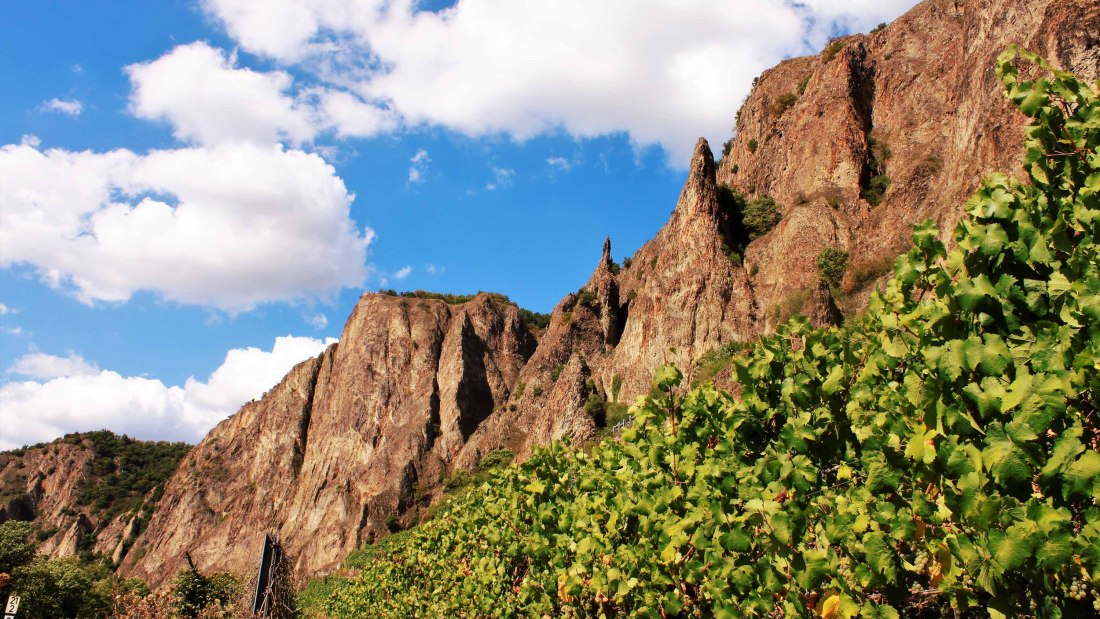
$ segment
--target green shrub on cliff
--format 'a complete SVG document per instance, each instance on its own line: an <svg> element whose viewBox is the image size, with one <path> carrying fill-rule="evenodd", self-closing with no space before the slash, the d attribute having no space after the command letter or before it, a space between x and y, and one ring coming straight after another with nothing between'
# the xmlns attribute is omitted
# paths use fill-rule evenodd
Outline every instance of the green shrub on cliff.
<svg viewBox="0 0 1100 619"><path fill-rule="evenodd" d="M835 288L839 285L847 269L849 254L847 252L835 247L827 247L818 254L816 261L821 279L825 281L828 285Z"/></svg>
<svg viewBox="0 0 1100 619"><path fill-rule="evenodd" d="M97 521L106 522L119 514L138 510L151 490L167 482L191 447L185 443L140 441L106 431L97 431L66 436L65 440L90 443L94 456L88 467L89 483L83 484L75 504L90 506L93 516Z"/></svg>

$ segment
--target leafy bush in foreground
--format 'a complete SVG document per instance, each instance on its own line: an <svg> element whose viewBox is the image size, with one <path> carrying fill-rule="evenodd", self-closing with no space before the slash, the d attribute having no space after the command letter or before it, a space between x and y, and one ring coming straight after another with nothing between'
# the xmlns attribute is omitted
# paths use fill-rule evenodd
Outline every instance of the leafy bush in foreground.
<svg viewBox="0 0 1100 619"><path fill-rule="evenodd" d="M1019 80L1012 49L997 66L1011 99L1035 122L1029 130L1025 163L1030 185L994 175L976 193L954 235L956 248L948 252L930 222L915 228L913 249L898 259L886 292L874 295L859 330L811 330L802 319L790 322L734 360L740 399L705 384L680 397L678 370L659 368L655 392L632 407L634 422L619 441L604 441L588 451L553 444L440 511L435 520L374 547L359 577L336 584L322 605L330 617L566 616L721 617L759 616L898 617L900 612L939 614L984 607L992 617L1030 615L1049 617L1088 615L1100 580L1100 431L1096 404L1100 389L1100 253L1095 243L1100 221L1100 109L1095 91L1064 72L1034 83Z"/></svg>
<svg viewBox="0 0 1100 619"><path fill-rule="evenodd" d="M59 617L73 617L81 619L92 619L112 616L114 597L144 589L144 584L137 580L121 578L114 574L102 563L85 563L75 557L49 558L35 554L35 546L27 540L33 529L31 523L14 521L0 522L0 601L6 601L11 593L22 597L18 615L22 619L55 619Z"/></svg>

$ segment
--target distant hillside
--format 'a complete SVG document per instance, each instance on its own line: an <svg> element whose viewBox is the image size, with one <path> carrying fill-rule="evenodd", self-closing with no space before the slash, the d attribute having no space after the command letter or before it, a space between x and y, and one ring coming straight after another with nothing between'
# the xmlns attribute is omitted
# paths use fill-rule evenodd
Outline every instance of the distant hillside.
<svg viewBox="0 0 1100 619"><path fill-rule="evenodd" d="M140 533L163 493L164 485L191 447L183 443L140 441L106 431L68 434L55 441L0 453L0 521L17 520L33 522L39 552L50 556L101 555L119 562L135 536Z"/></svg>

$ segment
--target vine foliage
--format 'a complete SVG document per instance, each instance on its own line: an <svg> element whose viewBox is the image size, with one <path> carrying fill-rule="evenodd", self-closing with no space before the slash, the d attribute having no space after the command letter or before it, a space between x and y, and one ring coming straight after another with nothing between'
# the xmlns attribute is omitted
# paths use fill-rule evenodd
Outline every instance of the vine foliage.
<svg viewBox="0 0 1100 619"><path fill-rule="evenodd" d="M1100 272L1096 240L1100 219L1100 110L1096 89L1028 52L1011 48L996 65L1010 99L1033 121L1026 133L1025 182L993 174L969 201L949 251L931 222L916 226L911 251L899 257L886 290L874 294L859 328L814 330L796 318L734 359L739 399L705 384L682 394L680 372L671 366L657 369L654 391L631 406L634 422L621 436L585 450L554 443L439 512L434 520L376 545L358 577L336 582L322 605L329 616L736 617L760 616L889 617L924 609L932 614L978 608L992 616L1080 616L1092 612L1100 576L1100 459L1096 402L1100 387ZM1042 69L1045 79L1024 80L1018 66Z"/></svg>

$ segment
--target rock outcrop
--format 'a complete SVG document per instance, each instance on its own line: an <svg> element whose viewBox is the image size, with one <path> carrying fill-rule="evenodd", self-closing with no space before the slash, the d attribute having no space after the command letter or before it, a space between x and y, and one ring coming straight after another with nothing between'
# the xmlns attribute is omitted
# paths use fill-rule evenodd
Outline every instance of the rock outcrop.
<svg viewBox="0 0 1100 619"><path fill-rule="evenodd" d="M815 257L824 247L838 247L851 253L851 265L842 289L850 294L865 290L889 270L894 257L907 248L912 225L930 217L940 225L946 239L963 211L961 207L985 173L1019 170L1025 118L1010 105L994 72L996 58L1012 43L1023 46L1092 82L1100 73L1100 4L1092 0L926 0L886 27L871 34L844 37L830 44L820 55L790 59L763 73L737 115L733 146L718 168L718 181L746 195L769 194L776 199L784 218L774 230L750 245L744 259L762 306L771 307L816 285Z"/></svg>
<svg viewBox="0 0 1100 619"><path fill-rule="evenodd" d="M47 534L40 544L39 552L51 556L73 555L82 529L78 526L79 516L69 514L78 503L78 498L87 476L87 466L94 456L92 450L83 443L59 442L33 447L21 452L0 454L0 483L4 493L0 497L0 521L14 520L35 522L40 530Z"/></svg>
<svg viewBox="0 0 1100 619"><path fill-rule="evenodd" d="M655 238L637 251L629 266L617 267L610 258L610 241L605 241L603 252L589 281L576 293L567 296L553 311L550 325L530 361L521 373L522 393L509 408L481 427L460 456L460 464L470 466L491 449L505 447L517 450L522 458L534 447L566 436L579 442L593 437L601 423L600 410L585 409L590 400L628 402L648 390L654 368L667 362L689 369L696 357L727 342L747 340L760 332L758 310L746 271L728 257L729 217L720 208L713 156L705 140L698 141L686 183L672 217Z"/></svg>
<svg viewBox="0 0 1100 619"><path fill-rule="evenodd" d="M406 511L422 493L438 487L459 450L483 420L508 398L522 368L536 346L516 307L483 294L462 305L449 305L439 300L364 294L346 324L339 343L293 369L277 387L216 427L188 456L167 487L161 506L124 562L123 573L140 576L156 586L184 566L184 552L189 553L198 568L245 572L253 568L263 532L279 534L299 573L311 574L334 567L348 552L387 532L393 517Z"/></svg>
<svg viewBox="0 0 1100 619"><path fill-rule="evenodd" d="M840 325L843 320L842 312L836 305L830 289L824 280L819 280L817 285L812 291L809 297L798 312L807 318L812 326L818 328Z"/></svg>
<svg viewBox="0 0 1100 619"><path fill-rule="evenodd" d="M729 153L716 168L705 140L697 144L681 196L669 222L619 270L610 260L608 242L589 283L560 302L533 358L520 374L525 390L510 409L481 427L459 458L468 467L490 449L507 446L528 454L532 446L567 436L582 441L595 434L597 422L584 408L590 397L629 402L646 391L656 366L674 363L690 374L694 361L725 343L750 340L796 312L806 315L815 326L839 324L844 318L838 304L857 312L875 284L887 277L896 256L906 250L913 225L932 217L948 235L984 172L1018 169L1025 119L1008 103L994 72L995 58L1011 44L1022 44L1090 80L1100 74L1100 4L1086 0L928 0L877 33L840 38L817 56L790 59L763 74L737 116L737 132ZM766 194L775 198L782 218L774 229L748 244L742 265L730 248L735 243L737 214L726 211L718 193L722 184L750 198ZM850 252L850 266L840 289L840 304L818 274L817 255L829 246Z"/></svg>

